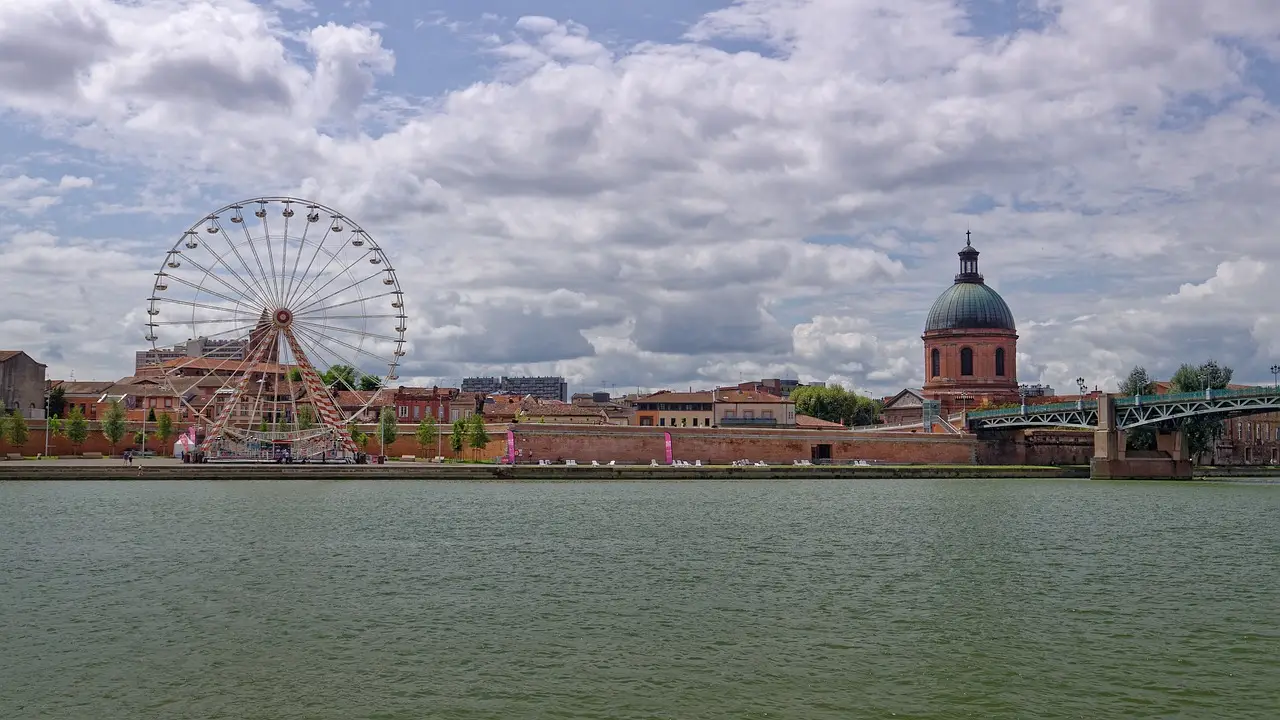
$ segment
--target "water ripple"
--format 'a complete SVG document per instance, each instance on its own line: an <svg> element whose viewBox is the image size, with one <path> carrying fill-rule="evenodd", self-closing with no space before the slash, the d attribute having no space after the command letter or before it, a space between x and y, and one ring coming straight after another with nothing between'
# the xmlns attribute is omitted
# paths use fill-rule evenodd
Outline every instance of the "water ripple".
<svg viewBox="0 0 1280 720"><path fill-rule="evenodd" d="M0 486L0 718L400 719L437 718L1041 718L1280 718L1280 486L1006 481L781 482L777 483L580 484L250 483L7 483Z"/></svg>

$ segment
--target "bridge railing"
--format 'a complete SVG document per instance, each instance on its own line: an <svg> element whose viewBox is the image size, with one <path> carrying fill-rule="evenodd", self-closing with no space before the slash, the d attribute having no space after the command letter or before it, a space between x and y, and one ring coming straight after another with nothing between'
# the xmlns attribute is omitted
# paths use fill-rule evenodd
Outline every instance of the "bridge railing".
<svg viewBox="0 0 1280 720"><path fill-rule="evenodd" d="M1145 406L1199 400L1225 399L1239 397L1280 396L1280 388L1260 386L1256 387L1232 389L1222 389L1184 393L1157 394L1138 396L1125 396L1113 398L1115 407ZM1029 405L1024 406L1027 415L1077 410L1096 410L1097 401L1092 399L1069 402ZM1018 416L1024 413L1020 407L973 411L966 413L969 419Z"/></svg>
<svg viewBox="0 0 1280 720"><path fill-rule="evenodd" d="M1026 414L1035 414L1068 411L1080 409L1089 410L1096 410L1096 400L1083 400L1070 402L1026 405ZM1022 407L975 411L967 412L968 419L979 419L997 417L1017 416L1022 414Z"/></svg>
<svg viewBox="0 0 1280 720"><path fill-rule="evenodd" d="M1191 400L1222 399L1238 397L1250 397L1280 395L1280 389L1264 387L1249 387L1251 388L1219 389L1182 393L1159 394L1138 396L1117 397L1114 402L1116 407L1182 402Z"/></svg>

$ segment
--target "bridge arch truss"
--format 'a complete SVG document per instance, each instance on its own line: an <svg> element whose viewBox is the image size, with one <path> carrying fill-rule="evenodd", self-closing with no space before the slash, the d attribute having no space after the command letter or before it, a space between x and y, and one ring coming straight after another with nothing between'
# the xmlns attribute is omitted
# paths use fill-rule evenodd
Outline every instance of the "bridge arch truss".
<svg viewBox="0 0 1280 720"><path fill-rule="evenodd" d="M1195 416L1216 416L1224 418L1280 411L1280 388L1263 387L1204 391L1190 393L1119 397L1114 398L1115 429L1124 430ZM1034 427L1057 427L1087 429L1098 429L1097 400L1079 400L1074 402L1029 406L1012 409L977 411L969 414L966 420L969 429L1010 429Z"/></svg>

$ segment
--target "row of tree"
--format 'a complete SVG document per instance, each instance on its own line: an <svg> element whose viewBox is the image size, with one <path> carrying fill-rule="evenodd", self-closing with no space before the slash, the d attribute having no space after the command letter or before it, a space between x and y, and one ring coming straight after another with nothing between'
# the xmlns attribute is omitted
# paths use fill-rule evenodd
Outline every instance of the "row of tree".
<svg viewBox="0 0 1280 720"><path fill-rule="evenodd" d="M457 419L452 424L448 440L449 447L455 457L459 456L466 447L470 447L473 459L478 459L479 455L490 441L483 415L473 415L467 419ZM429 415L418 424L415 433L415 438L424 457L440 438L439 428L434 418ZM385 408L380 421L380 430L385 433L389 432L393 440L397 429L395 418L390 408Z"/></svg>
<svg viewBox="0 0 1280 720"><path fill-rule="evenodd" d="M78 408L73 408L65 419L53 414L48 421L48 430L51 435L68 439L76 450L89 438L89 422ZM113 454L117 445L124 439L127 431L125 410L117 400L108 405L100 424L100 430L111 445ZM15 409L9 416L0 415L0 439L17 450L23 447L29 439L30 430L26 419ZM166 413L157 418L156 436L166 440L174 436L173 419ZM141 442L141 432L134 437L137 442Z"/></svg>
<svg viewBox="0 0 1280 720"><path fill-rule="evenodd" d="M1211 452L1223 433L1222 418L1213 416L1196 416L1172 420L1160 426L1145 426L1126 432L1127 447L1131 450L1153 450L1156 446L1156 434L1158 430L1171 431L1180 429L1184 431L1190 455L1201 460L1206 453ZM1174 373L1169 384L1171 393L1188 393L1228 388L1234 371L1211 359L1199 365L1184 364ZM1120 385L1119 393L1126 396L1155 394L1157 385L1143 366L1135 366Z"/></svg>
<svg viewBox="0 0 1280 720"><path fill-rule="evenodd" d="M882 407L880 402L867 397L860 396L837 384L828 386L800 386L792 391L790 397L794 401L796 413L850 426L874 425L879 419Z"/></svg>

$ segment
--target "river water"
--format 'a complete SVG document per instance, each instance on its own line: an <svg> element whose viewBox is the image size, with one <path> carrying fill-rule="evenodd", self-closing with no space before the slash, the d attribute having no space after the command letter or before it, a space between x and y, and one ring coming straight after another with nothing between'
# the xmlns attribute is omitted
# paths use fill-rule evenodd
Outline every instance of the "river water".
<svg viewBox="0 0 1280 720"><path fill-rule="evenodd" d="M835 481L602 484L463 484L406 482L0 482L0 718L381 719L462 718L1280 718L1280 484L976 481Z"/></svg>

